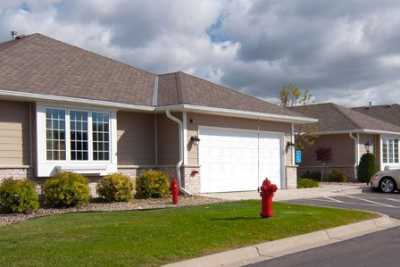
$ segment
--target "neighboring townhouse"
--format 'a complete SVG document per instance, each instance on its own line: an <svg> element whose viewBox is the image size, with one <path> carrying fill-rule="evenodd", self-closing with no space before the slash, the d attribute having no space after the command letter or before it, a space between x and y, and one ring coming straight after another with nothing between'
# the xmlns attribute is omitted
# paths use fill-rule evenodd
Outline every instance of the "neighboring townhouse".
<svg viewBox="0 0 400 267"><path fill-rule="evenodd" d="M134 177L145 169L160 169L178 177L183 190L193 193L256 190L264 178L268 177L281 188L296 187L297 170L294 161L294 124L308 123L317 121L284 108L238 92L182 72L157 75L50 38L40 34L33 34L0 44L0 178L11 177L44 179L59 171L71 171L97 177L118 171Z"/></svg>
<svg viewBox="0 0 400 267"><path fill-rule="evenodd" d="M368 150L375 155L380 169L388 168L399 168L399 148L400 126L382 120L365 114L358 111L331 103L325 103L294 107L290 109L307 116L318 118L319 122L315 126L315 134L316 139L314 143L306 145L303 150L303 160L299 168L300 173L307 171L319 171L323 170L327 173L335 169L341 172L355 181L357 168L360 159ZM320 149L330 150L330 156L328 161L319 159L317 154Z"/></svg>

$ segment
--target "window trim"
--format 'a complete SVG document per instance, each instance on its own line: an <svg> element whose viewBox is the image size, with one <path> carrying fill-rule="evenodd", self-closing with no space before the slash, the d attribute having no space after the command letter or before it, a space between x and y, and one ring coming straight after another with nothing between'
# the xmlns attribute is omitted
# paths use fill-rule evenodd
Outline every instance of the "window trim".
<svg viewBox="0 0 400 267"><path fill-rule="evenodd" d="M67 105L51 103L39 103L36 104L36 143L37 147L36 151L37 159L37 168L36 175L39 177L45 177L53 175L59 169L66 169L83 173L100 172L104 175L117 171L117 131L116 110L112 109L92 107L83 107L79 105ZM65 130L66 134L65 138L66 146L66 160L47 160L46 151L46 109L61 109L65 111ZM70 111L88 112L88 160L71 160L71 148L70 115ZM93 160L92 112L109 113L109 160Z"/></svg>
<svg viewBox="0 0 400 267"><path fill-rule="evenodd" d="M400 165L400 137L398 136L382 136L381 147L381 161L383 165L387 166ZM397 141L397 155L395 154L396 148L395 149L396 139ZM390 162L390 159L392 155L393 161L394 162ZM385 162L384 154L387 154L386 155L386 160ZM385 145L386 147L386 153L385 153L384 148ZM391 145L391 141L393 142L393 146ZM391 153L391 148L393 149L392 154ZM395 160L396 159L399 161L395 162Z"/></svg>

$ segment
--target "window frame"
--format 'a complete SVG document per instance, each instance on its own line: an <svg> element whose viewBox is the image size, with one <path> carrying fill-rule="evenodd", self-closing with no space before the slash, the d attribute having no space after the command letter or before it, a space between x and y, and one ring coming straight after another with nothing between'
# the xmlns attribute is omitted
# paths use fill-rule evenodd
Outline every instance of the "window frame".
<svg viewBox="0 0 400 267"><path fill-rule="evenodd" d="M36 103L36 141L37 147L36 151L37 161L37 176L42 177L50 176L58 169L67 168L79 172L83 169L93 169L93 173L97 170L101 170L106 174L117 171L117 138L116 115L116 109L89 107L84 107L77 105L60 105L52 103ZM46 144L47 140L46 135L46 113L47 109L63 110L65 113L65 150L66 156L65 160L48 160L46 153ZM70 117L71 111L86 112L88 117L88 127L87 131L88 135L88 160L71 160L71 119ZM92 112L107 113L109 118L109 134L108 138L109 146L109 160L93 160L93 131Z"/></svg>
<svg viewBox="0 0 400 267"><path fill-rule="evenodd" d="M382 163L385 165L399 165L400 163L400 139L399 137L391 136L387 136L383 138L382 137L381 149L382 159Z"/></svg>

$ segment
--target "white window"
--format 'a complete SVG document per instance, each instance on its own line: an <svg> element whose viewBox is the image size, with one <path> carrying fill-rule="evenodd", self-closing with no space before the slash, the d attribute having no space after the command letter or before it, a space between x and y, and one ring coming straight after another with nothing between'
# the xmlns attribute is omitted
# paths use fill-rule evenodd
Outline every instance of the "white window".
<svg viewBox="0 0 400 267"><path fill-rule="evenodd" d="M109 146L110 142L109 137L109 114L105 113L93 112L92 115L92 125L93 147L93 160L109 160Z"/></svg>
<svg viewBox="0 0 400 267"><path fill-rule="evenodd" d="M85 173L100 173L105 174L117 171L116 144L116 115L115 111L110 111L94 109L94 110L69 107L46 106L38 104L37 115L37 140L38 176L48 176L58 169L62 169Z"/></svg>
<svg viewBox="0 0 400 267"><path fill-rule="evenodd" d="M65 137L65 111L63 110L51 109L47 109L46 114L46 152L47 160L66 160Z"/></svg>
<svg viewBox="0 0 400 267"><path fill-rule="evenodd" d="M382 141L382 157L383 163L399 163L399 140L397 139L385 139L383 140Z"/></svg>
<svg viewBox="0 0 400 267"><path fill-rule="evenodd" d="M70 111L70 147L71 160L88 160L88 151L89 153L88 144L88 112L74 111Z"/></svg>

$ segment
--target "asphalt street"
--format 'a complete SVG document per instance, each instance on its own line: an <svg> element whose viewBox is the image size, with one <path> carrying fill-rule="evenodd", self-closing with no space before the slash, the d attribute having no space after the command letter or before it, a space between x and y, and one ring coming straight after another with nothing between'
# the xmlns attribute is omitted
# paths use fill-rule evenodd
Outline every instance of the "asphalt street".
<svg viewBox="0 0 400 267"><path fill-rule="evenodd" d="M273 266L287 267L291 266L296 267L307 266L326 267L330 266L351 267L374 267L378 266L387 267L396 267L400 266L400 227L391 229L370 234L364 236L334 244L309 250L294 254L255 264L249 265L253 267L275 267ZM291 203L345 208L369 210L383 213L400 220L400 193L386 194L370 192L349 196L331 197L325 197L313 199L289 201L287 202Z"/></svg>

